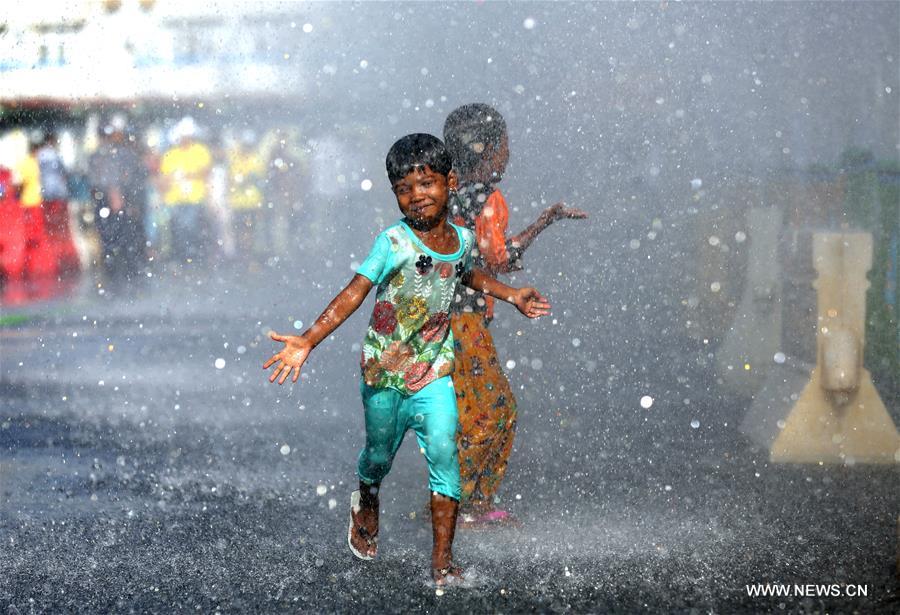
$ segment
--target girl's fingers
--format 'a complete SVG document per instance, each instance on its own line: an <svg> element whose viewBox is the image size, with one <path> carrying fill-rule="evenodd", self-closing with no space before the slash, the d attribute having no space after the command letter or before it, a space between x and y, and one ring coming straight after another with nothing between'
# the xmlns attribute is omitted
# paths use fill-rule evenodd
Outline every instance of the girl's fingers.
<svg viewBox="0 0 900 615"><path fill-rule="evenodd" d="M283 371L278 383L282 386L292 371L290 367L289 367Z"/></svg>
<svg viewBox="0 0 900 615"><path fill-rule="evenodd" d="M295 383L298 381L300 374L300 368L299 366L295 368L294 369L293 377L291 382Z"/></svg>
<svg viewBox="0 0 900 615"><path fill-rule="evenodd" d="M276 354L269 358L264 364L263 367L264 371L265 370L267 369L278 360L278 354Z"/></svg>
<svg viewBox="0 0 900 615"><path fill-rule="evenodd" d="M274 331L270 331L269 336L272 339L276 341L285 342L286 340L286 336L279 334Z"/></svg>
<svg viewBox="0 0 900 615"><path fill-rule="evenodd" d="M270 383L275 382L279 375L285 368L285 363L281 362L272 374L269 379Z"/></svg>

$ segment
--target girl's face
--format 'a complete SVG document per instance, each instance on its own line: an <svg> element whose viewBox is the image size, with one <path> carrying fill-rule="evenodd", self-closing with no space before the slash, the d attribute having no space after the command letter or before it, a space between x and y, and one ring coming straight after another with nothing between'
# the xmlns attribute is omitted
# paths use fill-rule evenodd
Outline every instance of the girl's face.
<svg viewBox="0 0 900 615"><path fill-rule="evenodd" d="M502 177L506 169L509 159L509 154L508 136L504 133L501 138L499 145L493 150L491 159L492 171L496 178L494 181L499 181Z"/></svg>
<svg viewBox="0 0 900 615"><path fill-rule="evenodd" d="M449 190L457 188L456 174L452 170L447 177L433 171L429 166L418 167L393 185L393 189L399 208L413 228L424 229L432 228L441 220L447 217Z"/></svg>
<svg viewBox="0 0 900 615"><path fill-rule="evenodd" d="M472 178L475 181L487 184L493 184L498 182L502 179L509 160L509 148L507 135L504 133L501 137L498 145L489 149L485 152L481 161L475 169Z"/></svg>

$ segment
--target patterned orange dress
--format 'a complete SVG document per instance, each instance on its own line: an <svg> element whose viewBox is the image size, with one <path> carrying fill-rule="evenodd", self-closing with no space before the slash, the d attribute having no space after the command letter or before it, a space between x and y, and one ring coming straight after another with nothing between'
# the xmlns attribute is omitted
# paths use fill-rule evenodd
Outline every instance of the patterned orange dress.
<svg viewBox="0 0 900 615"><path fill-rule="evenodd" d="M451 310L451 325L455 342L455 368L453 379L456 391L459 420L457 436L461 481L461 511L469 513L481 513L492 510L495 495L505 474L515 435L517 420L516 401L501 365L488 326L493 316L493 298L459 285ZM516 261L521 254L507 243L508 207L501 193L489 185L475 184L460 188L453 200L451 210L455 223L474 230L476 238L475 266L494 269Z"/></svg>

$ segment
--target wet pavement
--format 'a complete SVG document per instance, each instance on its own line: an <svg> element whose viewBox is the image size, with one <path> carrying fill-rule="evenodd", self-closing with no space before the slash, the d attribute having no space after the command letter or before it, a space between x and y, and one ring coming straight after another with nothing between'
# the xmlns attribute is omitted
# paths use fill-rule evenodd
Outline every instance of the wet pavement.
<svg viewBox="0 0 900 615"><path fill-rule="evenodd" d="M736 429L748 406L718 393L705 349L636 329L627 348L586 317L568 316L566 333L579 332L576 357L567 339L555 344L538 326L501 312L495 332L501 355L518 361L509 376L519 398L520 428L501 501L524 522L517 528L458 532L455 553L469 572L466 585L439 591L428 581L430 527L420 518L428 496L424 461L412 442L405 442L385 484L379 558L372 563L355 560L346 546L347 510L363 428L356 386L358 349L370 303L313 354L302 382L293 388L268 385L260 366L275 347L264 333L316 315L339 287L254 286L242 275L161 279L134 298L99 296L90 285L72 300L19 309L0 333L0 608L8 612L360 612L897 612L900 608L896 558L900 484L897 467L776 466ZM865 585L867 597L750 597L745 586L760 583ZM650 409L638 404L646 393L655 397Z"/></svg>

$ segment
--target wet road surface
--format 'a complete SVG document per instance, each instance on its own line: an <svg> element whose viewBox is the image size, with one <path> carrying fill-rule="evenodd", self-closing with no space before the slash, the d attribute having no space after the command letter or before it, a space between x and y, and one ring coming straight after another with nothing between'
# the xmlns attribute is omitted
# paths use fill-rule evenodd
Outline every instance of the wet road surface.
<svg viewBox="0 0 900 615"><path fill-rule="evenodd" d="M1 328L2 368L0 391L0 608L8 612L381 612L793 612L898 612L896 560L900 481L895 467L777 466L736 430L747 403L727 400L716 391L704 350L688 348L682 340L632 345L626 362L612 340L573 317L583 355L593 357L595 368L571 369L571 344L544 344L531 324L501 313L496 334L501 356L518 359L509 376L519 398L519 431L501 502L522 520L522 527L458 532L455 553L469 572L465 586L439 591L429 582L430 527L421 518L427 498L425 463L413 442L406 441L383 488L380 552L376 562L356 561L346 546L348 504L363 427L357 392L357 357L369 303L313 354L302 382L294 387L269 385L260 366L276 346L264 337L267 329L289 330L294 319L312 319L337 289L317 287L299 297L290 289L248 288L242 276L164 279L135 298L100 297L89 291L70 301L17 310L27 320ZM748 597L748 583L865 585L867 597ZM654 405L644 410L637 400L653 393Z"/></svg>

